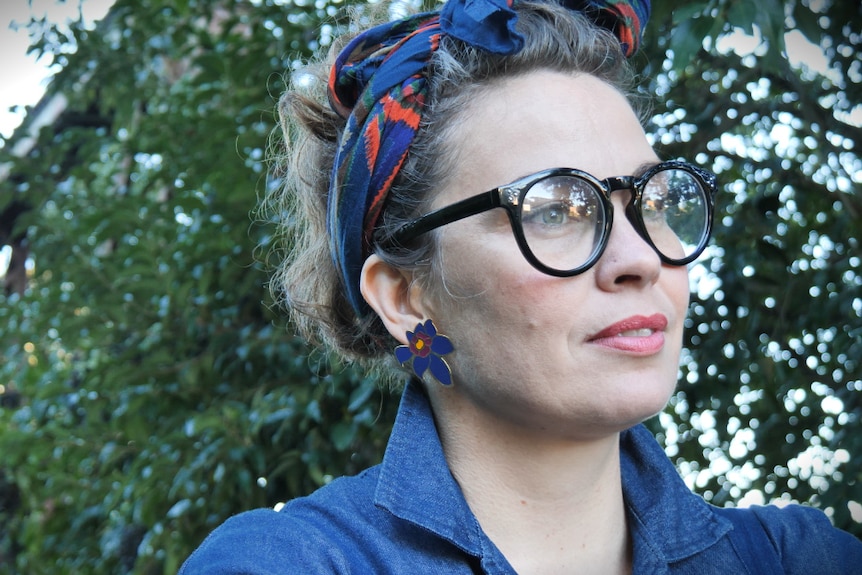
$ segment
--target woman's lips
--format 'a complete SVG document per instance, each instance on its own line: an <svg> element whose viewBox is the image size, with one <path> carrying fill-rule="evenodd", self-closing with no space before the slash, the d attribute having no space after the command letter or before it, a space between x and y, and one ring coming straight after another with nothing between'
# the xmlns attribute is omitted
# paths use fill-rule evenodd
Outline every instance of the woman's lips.
<svg viewBox="0 0 862 575"><path fill-rule="evenodd" d="M668 323L667 318L662 314L654 314L650 316L632 316L608 326L589 338L588 342L616 350L645 355L657 353L662 349L665 341L664 332Z"/></svg>

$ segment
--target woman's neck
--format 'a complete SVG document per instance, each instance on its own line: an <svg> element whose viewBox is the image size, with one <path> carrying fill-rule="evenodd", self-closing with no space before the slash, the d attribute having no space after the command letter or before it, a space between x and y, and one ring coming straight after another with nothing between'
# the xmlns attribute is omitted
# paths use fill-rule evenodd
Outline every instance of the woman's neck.
<svg viewBox="0 0 862 575"><path fill-rule="evenodd" d="M631 572L631 549L621 485L618 434L581 441L550 437L486 418L482 413L465 414L463 404L454 412L435 404L435 416L448 464L468 503L483 529L519 574L591 573L622 574Z"/></svg>

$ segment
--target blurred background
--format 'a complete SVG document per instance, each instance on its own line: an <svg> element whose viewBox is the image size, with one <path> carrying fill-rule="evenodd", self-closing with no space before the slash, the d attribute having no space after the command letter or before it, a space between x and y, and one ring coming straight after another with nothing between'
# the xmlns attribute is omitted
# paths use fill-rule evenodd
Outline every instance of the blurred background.
<svg viewBox="0 0 862 575"><path fill-rule="evenodd" d="M289 248L254 210L259 196L279 182L270 172L276 100L305 58L346 30L348 9L368 9L362 2L325 0L11 1L1 7L0 144L0 574L171 574L209 531L235 512L274 505L380 461L399 394L297 339L268 294L268 266ZM656 1L643 50L633 58L649 108L647 130L663 158L683 157L715 170L721 181L714 244L691 269L692 302L677 392L663 414L649 422L688 484L717 506L797 502L823 508L837 525L862 536L862 249L862 34L862 7L856 2L817 0L695 0L677 8ZM419 6L398 1L390 7L393 15Z"/></svg>

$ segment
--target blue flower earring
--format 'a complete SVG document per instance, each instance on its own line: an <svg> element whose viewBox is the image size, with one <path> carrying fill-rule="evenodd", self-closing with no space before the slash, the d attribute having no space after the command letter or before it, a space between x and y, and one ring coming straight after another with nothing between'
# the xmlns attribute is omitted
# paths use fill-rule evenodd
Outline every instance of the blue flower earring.
<svg viewBox="0 0 862 575"><path fill-rule="evenodd" d="M447 363L441 356L453 352L454 348L449 338L438 333L433 321L429 319L423 323L419 323L413 332L407 331L408 345L401 345L395 348L395 356L403 367L411 366L414 374L421 379L426 370L430 370L431 374L443 385L447 386L452 385L451 370Z"/></svg>

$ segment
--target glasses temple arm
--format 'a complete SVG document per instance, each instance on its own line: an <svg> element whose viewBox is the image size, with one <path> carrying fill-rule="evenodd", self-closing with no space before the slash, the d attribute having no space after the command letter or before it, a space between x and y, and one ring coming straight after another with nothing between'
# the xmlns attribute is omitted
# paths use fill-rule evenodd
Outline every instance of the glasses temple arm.
<svg viewBox="0 0 862 575"><path fill-rule="evenodd" d="M422 216L409 222L397 230L391 237L391 243L405 243L423 234L440 227L500 206L500 189L495 189L460 201Z"/></svg>

